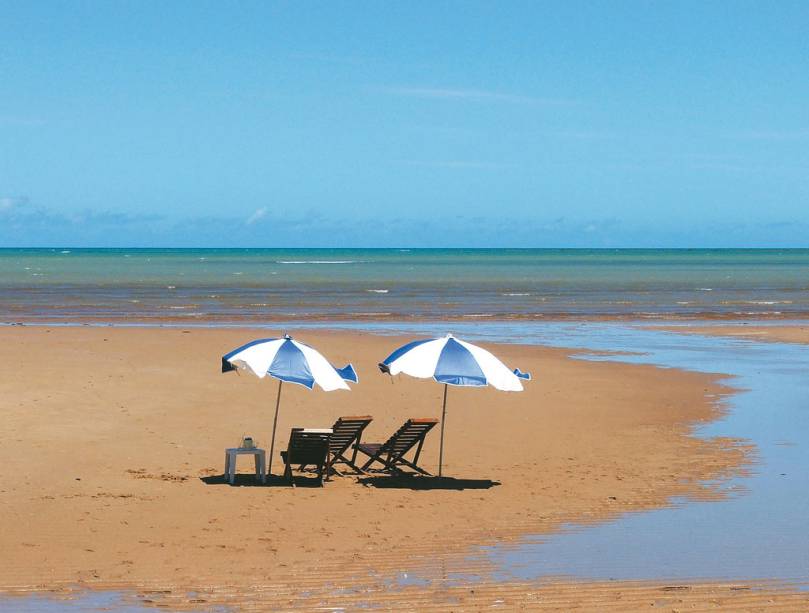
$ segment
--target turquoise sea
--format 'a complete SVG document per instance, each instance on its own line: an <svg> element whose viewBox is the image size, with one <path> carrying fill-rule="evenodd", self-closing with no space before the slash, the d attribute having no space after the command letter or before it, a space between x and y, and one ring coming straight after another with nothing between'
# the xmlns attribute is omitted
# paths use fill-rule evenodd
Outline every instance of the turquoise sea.
<svg viewBox="0 0 809 613"><path fill-rule="evenodd" d="M614 319L799 318L809 316L809 249L775 250L427 249L4 249L0 250L0 320L4 322L83 322L94 321L243 323L276 321L339 320L382 320L387 321L457 319L528 320L598 318Z"/></svg>

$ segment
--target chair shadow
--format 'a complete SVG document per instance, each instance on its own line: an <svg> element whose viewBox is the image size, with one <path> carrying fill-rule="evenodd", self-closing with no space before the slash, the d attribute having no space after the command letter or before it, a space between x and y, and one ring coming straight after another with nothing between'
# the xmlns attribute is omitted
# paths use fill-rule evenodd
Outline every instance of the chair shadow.
<svg viewBox="0 0 809 613"><path fill-rule="evenodd" d="M292 487L293 484L282 476L276 475L268 475L266 479L266 483L262 483L256 479L254 475L248 474L237 474L233 483L231 485L223 473L219 475L215 475L199 477L200 481L207 485L222 485L234 487L258 487L262 488L271 487L283 487L287 488ZM294 475L294 487L321 488L320 483L317 477L309 477Z"/></svg>
<svg viewBox="0 0 809 613"><path fill-rule="evenodd" d="M357 481L364 486L385 489L435 490L454 490L459 491L468 489L472 490L489 489L502 483L487 479L461 479L450 477L430 477L410 474L406 475L361 477Z"/></svg>

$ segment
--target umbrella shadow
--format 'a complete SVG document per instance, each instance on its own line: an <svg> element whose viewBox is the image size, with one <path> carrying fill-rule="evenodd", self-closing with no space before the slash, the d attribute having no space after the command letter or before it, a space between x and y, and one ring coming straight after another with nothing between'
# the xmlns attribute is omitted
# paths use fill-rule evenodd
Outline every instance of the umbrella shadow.
<svg viewBox="0 0 809 613"><path fill-rule="evenodd" d="M229 482L224 474L215 475L199 477L200 481L207 485L221 485L233 487L257 487L261 488L276 487L283 487L287 488L292 487L292 483L282 476L274 475L268 475L266 479L266 483L262 483L256 479L254 475L246 474L236 474L233 485ZM295 475L294 480L295 487L311 487L320 488L321 486L317 477L303 477Z"/></svg>
<svg viewBox="0 0 809 613"><path fill-rule="evenodd" d="M362 477L356 481L364 486L382 489L438 490L454 490L456 491L489 489L502 484L500 482L487 479L461 479L450 477L437 477L417 476L409 475L378 476Z"/></svg>

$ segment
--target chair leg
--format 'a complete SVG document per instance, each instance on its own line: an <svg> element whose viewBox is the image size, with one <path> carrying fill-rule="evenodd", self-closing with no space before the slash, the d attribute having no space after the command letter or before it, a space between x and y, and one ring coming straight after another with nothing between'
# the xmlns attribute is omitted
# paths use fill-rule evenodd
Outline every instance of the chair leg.
<svg viewBox="0 0 809 613"><path fill-rule="evenodd" d="M383 459L377 454L370 458L362 467L361 471L367 471L371 465L375 462L380 462L384 466L386 465Z"/></svg>
<svg viewBox="0 0 809 613"><path fill-rule="evenodd" d="M345 462L358 474L364 475L367 474L364 470L352 462Z"/></svg>
<svg viewBox="0 0 809 613"><path fill-rule="evenodd" d="M332 459L330 466L330 470L342 476L340 472L334 468L334 464L341 463L345 464L355 471L359 474L366 474L360 467L356 465L356 451L350 460L342 454Z"/></svg>
<svg viewBox="0 0 809 613"><path fill-rule="evenodd" d="M397 462L403 464L424 475L429 476L433 476L432 474L418 466L414 463L407 460L403 458L399 458Z"/></svg>

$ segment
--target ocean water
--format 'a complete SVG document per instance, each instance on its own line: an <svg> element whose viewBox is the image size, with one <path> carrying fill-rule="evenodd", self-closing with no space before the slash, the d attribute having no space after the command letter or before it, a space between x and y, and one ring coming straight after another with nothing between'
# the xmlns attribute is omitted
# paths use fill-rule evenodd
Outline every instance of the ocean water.
<svg viewBox="0 0 809 613"><path fill-rule="evenodd" d="M403 249L0 249L0 322L178 321L244 322L342 320L435 320L457 319L530 320L596 318L801 318L809 316L809 250L613 250L489 249L485 250Z"/></svg>

